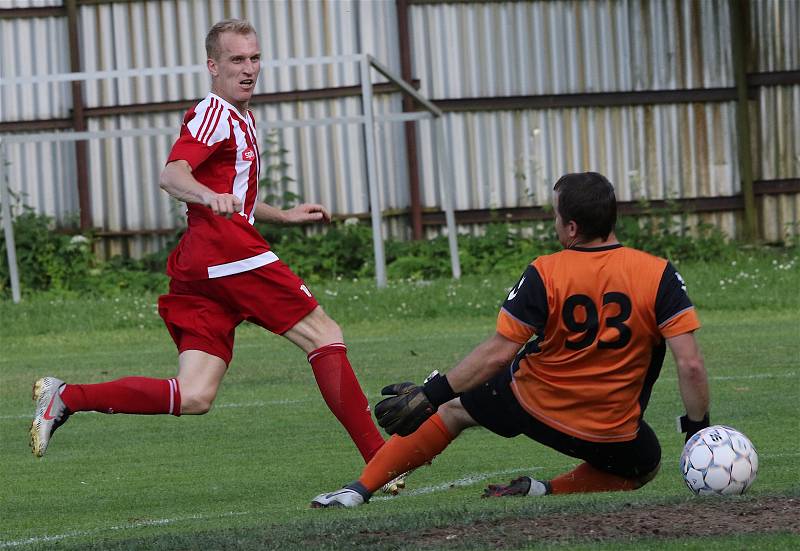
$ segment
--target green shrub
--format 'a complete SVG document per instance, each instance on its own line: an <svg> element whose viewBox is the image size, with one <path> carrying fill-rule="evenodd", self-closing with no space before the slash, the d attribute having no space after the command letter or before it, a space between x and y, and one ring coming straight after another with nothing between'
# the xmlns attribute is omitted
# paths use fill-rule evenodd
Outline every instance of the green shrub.
<svg viewBox="0 0 800 551"><path fill-rule="evenodd" d="M260 225L260 229L279 256L303 278L314 282L334 279L374 277L373 245L371 228L366 224L351 225L335 223L322 232L306 234L300 227ZM458 236L459 255L462 273L479 275L500 274L514 278L535 257L561 250L552 221L505 223L496 222L485 226L481 235L462 234ZM731 257L735 249L718 229L706 223L689 229L685 218L671 210L652 212L646 217L621 217L617 227L617 235L622 243L676 261ZM449 245L446 235L427 240L413 241L385 240L386 273L390 279L425 280L451 276Z"/></svg>
<svg viewBox="0 0 800 551"><path fill-rule="evenodd" d="M640 249L671 260L697 260L715 258L729 258L736 249L728 243L724 234L715 226L705 223L690 226L687 220L687 214L681 211L678 205L673 203L662 209L650 209L649 204L645 202L646 214L640 217L624 216L619 219L617 226L617 236L625 245Z"/></svg>
<svg viewBox="0 0 800 551"><path fill-rule="evenodd" d="M463 273L485 274L500 273L515 277L537 256L554 252L560 249L552 223L548 222L508 223L495 223L487 226L484 235L476 236L471 235L459 238L459 249Z"/></svg>
<svg viewBox="0 0 800 551"><path fill-rule="evenodd" d="M305 235L301 229L265 225L260 228L280 258L302 277L310 281L319 281L337 278L361 278L374 276L374 254L371 228L365 224L350 225L340 223L330 226L325 232ZM523 237L528 225L499 223L488 225L483 236L460 235L458 241L462 273L484 274L499 273L516 275L535 256L559 250L553 231L544 223L535 236ZM449 244L446 235L427 240L415 241L386 240L384 249L387 266L387 274L390 279L425 280L451 276Z"/></svg>
<svg viewBox="0 0 800 551"><path fill-rule="evenodd" d="M450 276L450 266L449 245L446 237L441 236L430 240L411 241L388 240L385 247L386 251L387 273L388 277L394 279L403 279L424 280Z"/></svg>
<svg viewBox="0 0 800 551"><path fill-rule="evenodd" d="M177 241L180 234L163 250L138 260L117 257L105 262L97 260L93 254L91 236L68 236L52 231L52 220L27 208L14 222L21 281L24 293L49 291L64 295L68 294L107 296L125 292L164 292L167 286L164 273L167 255ZM303 227L257 225L277 253L298 275L310 282L375 277L372 232L368 224L334 223L323 231L306 232ZM561 250L550 220L538 222L511 223L499 222L485 226L481 235L460 235L458 241L462 273L466 275L497 275L513 279L535 257ZM670 209L652 212L643 218L620 217L616 233L623 244L641 249L675 261L734 258L736 248L714 226L703 224L689 229L685 216ZM451 273L449 246L446 235L429 240L415 241L387 240L384 246L389 280L427 280L450 277ZM10 296L9 274L4 257L0 265L0 296ZM0 252L5 258L5 241L0 243Z"/></svg>
<svg viewBox="0 0 800 551"><path fill-rule="evenodd" d="M80 235L70 236L54 232L53 220L49 217L36 213L32 209L25 208L22 214L16 217L13 223L18 269L21 287L32 290L81 290L86 276L96 267L96 261L92 251L92 241L90 237ZM10 275L7 262L7 247L4 239L0 244L0 253L2 257L0 264L0 292L6 296L10 291Z"/></svg>
<svg viewBox="0 0 800 551"><path fill-rule="evenodd" d="M258 227L278 256L291 267L294 271L310 281L329 279L339 276L354 277L371 275L374 271L372 236L371 230L368 226L337 223L327 228L325 232L307 234L299 227L260 224Z"/></svg>
<svg viewBox="0 0 800 551"><path fill-rule="evenodd" d="M124 291L151 292L167 289L161 253L141 260L122 259L118 257L106 262L98 260L93 251L94 238L89 234L68 235L54 231L55 226L52 218L25 207L22 214L14 218L13 225L21 290L26 294L46 291L58 296L81 295L108 296ZM11 293L10 275L7 260L7 248L4 238L0 243L0 297L9 297Z"/></svg>

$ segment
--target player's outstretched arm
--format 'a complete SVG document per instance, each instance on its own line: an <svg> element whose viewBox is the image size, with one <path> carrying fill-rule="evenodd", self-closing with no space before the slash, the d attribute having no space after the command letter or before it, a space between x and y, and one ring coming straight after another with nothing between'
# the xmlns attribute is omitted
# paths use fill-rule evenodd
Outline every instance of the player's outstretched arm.
<svg viewBox="0 0 800 551"><path fill-rule="evenodd" d="M499 333L495 333L478 346L451 370L446 373L448 381L456 393L462 393L472 389L487 381L510 364L520 349L520 344L505 337Z"/></svg>
<svg viewBox="0 0 800 551"><path fill-rule="evenodd" d="M266 222L280 224L299 224L317 222L330 222L330 215L327 209L323 206L319 204L312 204L304 203L296 206L290 209L283 210L262 202L257 204L254 215L256 220Z"/></svg>
<svg viewBox="0 0 800 551"><path fill-rule="evenodd" d="M674 357L677 368L679 389L686 411L686 417L684 422L687 439L698 430L708 426L709 401L709 390L707 373L701 353L695 337L692 332L665 339Z"/></svg>
<svg viewBox="0 0 800 551"><path fill-rule="evenodd" d="M160 187L173 197L183 202L200 204L208 206L216 214L228 216L241 211L242 207L241 199L232 194L219 194L214 192L193 177L191 167L186 160L176 160L166 165L160 176Z"/></svg>
<svg viewBox="0 0 800 551"><path fill-rule="evenodd" d="M390 434L408 435L412 433L426 420L437 411L438 407L461 394L487 381L501 370L509 365L520 348L519 344L496 333L477 347L454 368L445 375L434 372L421 387L408 382L385 386L381 394L390 396L376 405L375 414L379 424Z"/></svg>

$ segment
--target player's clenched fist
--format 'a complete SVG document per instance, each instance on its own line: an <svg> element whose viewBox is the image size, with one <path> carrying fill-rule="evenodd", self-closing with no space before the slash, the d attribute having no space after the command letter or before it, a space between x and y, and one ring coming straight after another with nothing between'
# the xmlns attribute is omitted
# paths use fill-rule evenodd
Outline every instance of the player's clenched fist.
<svg viewBox="0 0 800 551"><path fill-rule="evenodd" d="M230 194L208 194L205 198L205 203L212 211L215 214L227 216L240 212L242 208L242 201L236 195Z"/></svg>

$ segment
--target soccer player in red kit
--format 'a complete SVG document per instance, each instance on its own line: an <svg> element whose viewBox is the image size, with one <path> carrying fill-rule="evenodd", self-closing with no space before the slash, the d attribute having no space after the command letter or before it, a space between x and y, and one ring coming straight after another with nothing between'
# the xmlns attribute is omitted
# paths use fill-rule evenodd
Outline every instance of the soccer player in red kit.
<svg viewBox="0 0 800 551"><path fill-rule="evenodd" d="M209 411L232 357L235 328L245 319L290 340L305 352L326 403L348 432L366 462L385 443L371 418L368 402L349 363L341 328L324 312L302 280L280 260L253 226L255 220L281 224L296 224L329 221L329 212L320 204L302 204L285 211L258 201L260 154L254 117L248 106L259 75L261 54L255 29L246 21L226 20L213 25L206 38L207 65L211 78L211 92L185 115L180 132L161 175L161 187L173 197L187 203L188 229L168 259L169 293L159 298L158 309L179 351L178 375L170 379L130 377L99 384L66 384L53 376L40 379L33 385L37 408L31 429L31 445L35 456L44 456L53 433L72 414L83 411L137 414L202 414Z"/></svg>
<svg viewBox="0 0 800 551"><path fill-rule="evenodd" d="M613 187L604 176L592 173L565 174L554 186L555 229L564 251L534 259L509 294L498 315L495 333L445 375L434 373L421 387L408 382L385 387L383 393L390 396L374 408L379 422L393 436L368 464L359 479L340 490L315 497L311 507L353 507L363 504L386 480L432 460L464 429L479 425L507 439L522 434L562 453L584 461L578 467L550 480L540 481L527 476L485 489L484 497L541 495L638 489L657 474L662 456L658 439L643 417L668 346L676 360L679 390L687 413L680 421L687 437L709 425L707 375L694 334L700 325L682 279L668 261L621 245L615 237L616 203Z"/></svg>

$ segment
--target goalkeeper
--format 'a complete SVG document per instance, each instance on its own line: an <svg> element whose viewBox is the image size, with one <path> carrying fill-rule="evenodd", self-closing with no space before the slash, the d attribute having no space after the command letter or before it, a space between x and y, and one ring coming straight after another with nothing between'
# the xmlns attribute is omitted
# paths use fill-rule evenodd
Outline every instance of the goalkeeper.
<svg viewBox="0 0 800 551"><path fill-rule="evenodd" d="M356 506L367 502L373 492L394 477L434 459L466 428L480 425L507 439L522 434L581 462L577 467L548 481L523 476L506 484L490 485L484 492L484 497L517 496L636 490L654 478L660 468L661 449L656 434L643 418L654 384L659 375L667 346L675 357L680 392L686 411L680 422L687 436L709 425L709 396L706 370L693 332L701 327L682 278L668 261L622 245L615 238L616 201L612 184L598 173L565 174L554 186L555 231L565 250L535 259L506 298L498 317L496 332L445 375L433 374L421 387L408 382L387 386L382 392L390 396L374 408L379 424L394 435L369 462L358 480L340 490L315 497L311 507Z"/></svg>

